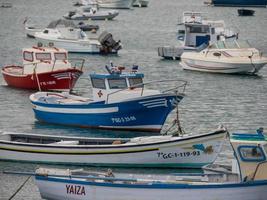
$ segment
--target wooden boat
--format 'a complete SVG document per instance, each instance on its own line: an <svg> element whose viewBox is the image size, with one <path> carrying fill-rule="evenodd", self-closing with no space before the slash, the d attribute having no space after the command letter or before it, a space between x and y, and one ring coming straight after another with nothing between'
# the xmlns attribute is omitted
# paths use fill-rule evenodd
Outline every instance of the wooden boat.
<svg viewBox="0 0 267 200"><path fill-rule="evenodd" d="M217 73L238 74L256 74L263 66L267 64L267 57L262 56L262 53L257 49L252 47L245 41L236 40L232 41L226 41L219 41L205 48L198 51L192 52L184 52L181 58L181 65L183 69L190 70L205 72Z"/></svg>
<svg viewBox="0 0 267 200"><path fill-rule="evenodd" d="M22 53L23 55L23 66L12 65L3 67L1 71L5 80L9 86L25 89L38 90L46 90L69 91L74 87L76 82L83 72L82 72L84 60L82 59L68 59L68 52L64 49L57 48L53 47L34 47L30 48L24 48ZM71 63L73 61L76 63Z"/></svg>
<svg viewBox="0 0 267 200"><path fill-rule="evenodd" d="M244 134L235 134L231 139L231 143L236 160L239 166L238 170L239 174L204 174L201 176L185 175L168 175L163 178L156 178L148 176L145 178L118 176L109 170L106 174L100 173L96 174L80 170L72 170L41 168L37 169L35 173L28 173L10 172L16 174L35 175L35 180L42 198L58 200L62 199L77 200L89 199L100 200L126 200L130 199L147 200L163 200L161 199L175 200L180 197L184 200L265 200L267 195L267 167L266 138L255 134L249 136Z"/></svg>
<svg viewBox="0 0 267 200"><path fill-rule="evenodd" d="M185 168L200 168L204 165L211 163L215 160L220 150L226 135L226 130L222 128L213 132L204 134L177 136L153 136L137 137L129 139L125 138L98 138L76 137L71 137L44 135L17 133L11 133L5 132L0 135L0 160L35 162L61 164L90 165L93 166L107 166L130 167L157 167L176 168L180 167Z"/></svg>
<svg viewBox="0 0 267 200"><path fill-rule="evenodd" d="M109 72L105 74L100 74L94 73L90 74L93 90L92 99L73 95L48 92L39 92L31 95L30 98L36 118L43 122L56 124L94 128L143 131L154 132L160 132L164 124L167 117L172 110L176 108L178 104L183 98L186 85L186 81L178 80L172 80L152 81L147 83L143 83L144 74L136 72L137 66L133 66L132 71L125 71L123 67L115 67L112 63L110 69L106 66ZM147 86L152 87L158 84L169 87L164 91L148 89Z"/></svg>
<svg viewBox="0 0 267 200"><path fill-rule="evenodd" d="M254 10L246 9L238 9L238 15L241 16L253 16L255 12Z"/></svg>

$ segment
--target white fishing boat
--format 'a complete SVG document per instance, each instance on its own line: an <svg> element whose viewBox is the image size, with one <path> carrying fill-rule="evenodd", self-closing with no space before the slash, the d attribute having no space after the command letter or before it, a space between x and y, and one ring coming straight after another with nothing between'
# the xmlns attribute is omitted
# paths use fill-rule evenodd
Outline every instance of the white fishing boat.
<svg viewBox="0 0 267 200"><path fill-rule="evenodd" d="M57 169L41 168L37 169L35 173L27 172L5 172L12 174L35 175L35 180L42 198L57 200L65 199L74 200L92 199L97 200L126 200L130 199L143 200L160 200L164 199L173 200L180 198L184 200L259 200L265 200L267 195L267 157L266 148L267 142L264 136L253 134L234 134L230 141L238 167L237 166L238 173L204 174L195 176L192 174L169 174L164 177L147 175L143 177L132 175L125 176L115 174L110 170L106 173L94 173L82 170Z"/></svg>
<svg viewBox="0 0 267 200"><path fill-rule="evenodd" d="M135 7L147 7L149 2L148 0L134 0L132 6Z"/></svg>
<svg viewBox="0 0 267 200"><path fill-rule="evenodd" d="M120 41L116 42L113 38L111 34L106 32L107 31L102 32L98 38L88 38L85 32L78 28L68 27L58 27L56 28L46 28L41 32L36 32L34 36L40 42L44 44L52 44L60 48L65 48L68 52L79 53L89 53L93 54L108 53L117 53L121 48Z"/></svg>
<svg viewBox="0 0 267 200"><path fill-rule="evenodd" d="M134 0L80 0L73 5L78 6L88 6L97 4L99 8L108 8L125 9L130 9L132 5L133 1Z"/></svg>
<svg viewBox="0 0 267 200"><path fill-rule="evenodd" d="M110 166L133 167L166 167L199 168L214 161L220 151L226 135L226 131L223 127L213 132L204 134L176 136L169 135L165 136L151 136L137 137L129 139L125 138L98 138L76 137L58 136L18 133L13 133L5 132L0 135L0 160L19 161L47 163L62 164L88 165L97 166Z"/></svg>
<svg viewBox="0 0 267 200"><path fill-rule="evenodd" d="M185 52L197 51L205 45L212 44L220 40L226 40L224 39L235 37L236 33L226 28L223 20L219 20L215 21L206 19L202 12L196 12L188 11L183 13L182 21L178 25L178 34L177 38L179 42L177 46L166 46L158 48L158 55L166 59L180 59L181 55Z"/></svg>
<svg viewBox="0 0 267 200"><path fill-rule="evenodd" d="M63 17L67 19L74 20L111 20L120 14L119 13L119 12L115 10L100 10L99 11L98 6L94 6L90 5L91 6L83 6L79 8L74 11L71 11L64 15Z"/></svg>
<svg viewBox="0 0 267 200"><path fill-rule="evenodd" d="M133 0L97 0L97 2L99 6L100 7L104 8L108 8L125 9L130 9L132 5Z"/></svg>
<svg viewBox="0 0 267 200"><path fill-rule="evenodd" d="M247 42L238 40L229 40L227 41L219 41L211 45L204 49L199 51L189 52L184 52L181 58L180 64L184 69L191 70L216 73L241 74L254 74L258 72L267 62L267 58L262 56L261 52L255 48L251 47Z"/></svg>
<svg viewBox="0 0 267 200"><path fill-rule="evenodd" d="M79 28L83 31L87 31L98 30L100 26L96 25L92 25L82 22L82 21L76 24L72 21L64 19L58 19L58 20L51 21L47 27L48 28L57 28L58 26L65 27ZM26 18L24 22L24 25L26 36L30 38L35 38L35 33L40 33L44 31L44 28L39 27L33 24L28 24L28 18Z"/></svg>

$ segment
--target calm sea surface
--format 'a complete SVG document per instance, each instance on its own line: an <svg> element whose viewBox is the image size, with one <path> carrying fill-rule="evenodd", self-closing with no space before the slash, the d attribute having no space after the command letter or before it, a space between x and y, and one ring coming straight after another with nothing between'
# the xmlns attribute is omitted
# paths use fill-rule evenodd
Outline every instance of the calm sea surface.
<svg viewBox="0 0 267 200"><path fill-rule="evenodd" d="M225 8L209 7L203 4L203 0L150 0L149 8L135 8L131 10L120 10L119 16L112 21L94 21L90 23L100 25L100 31L106 30L111 32L115 38L122 41L123 47L118 56L105 56L72 54L71 57L77 57L86 59L85 73L77 83L75 89L78 94L90 96L91 86L87 76L91 72L105 72L104 65L111 61L115 64L128 66L138 64L140 69L145 75L145 81L164 79L182 79L189 82L186 92L186 96L179 106L181 122L185 131L196 134L210 131L216 128L220 124L224 124L230 132L253 132L259 127L264 127L267 131L267 66L261 70L258 76L219 75L186 71L182 70L178 61L168 61L158 58L156 48L160 46L177 44L176 38L177 24L182 12L191 10L206 12L211 19L218 20L223 19L229 27L239 32L239 38L247 40L254 46L260 49L267 55L267 13L265 8L255 8L256 13L254 17L237 17L237 8ZM0 65L21 64L21 48L35 45L35 40L26 38L23 25L24 17L30 17L37 25L45 26L51 21L59 18L72 8L72 0L10 0L13 4L13 8L0 8ZM48 125L36 122L28 98L32 91L19 90L7 87L1 75L0 78L0 129L4 131L11 131L41 134L48 134L109 137L133 137L136 133L95 130ZM0 199L9 199L16 190L27 178L18 176L0 174ZM40 199L38 191L31 178L13 199ZM0 162L0 170L26 170L30 171L36 168L37 164L27 164L11 162ZM174 170L162 170L122 169L131 173L160 172L167 173L176 171ZM167 126L174 118L174 112L167 120ZM226 156L229 152L227 145L221 157ZM118 168L113 171L120 171Z"/></svg>

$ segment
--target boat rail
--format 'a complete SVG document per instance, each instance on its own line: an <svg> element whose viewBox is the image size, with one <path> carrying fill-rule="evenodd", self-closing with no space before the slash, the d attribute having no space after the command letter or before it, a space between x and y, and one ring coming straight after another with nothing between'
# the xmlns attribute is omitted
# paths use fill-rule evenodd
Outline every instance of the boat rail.
<svg viewBox="0 0 267 200"><path fill-rule="evenodd" d="M129 89L140 88L141 85L142 90L140 92L140 96L143 96L145 88L144 86L145 86L157 83L177 82L181 82L181 84L177 86L173 87L170 89L165 90L161 91L161 93L165 93L172 92L176 94L176 95L180 94L184 94L187 83L187 81L181 80L172 79L170 80L165 80L151 81L143 83L136 84L126 88L115 91L111 93L107 94L106 102L104 103L108 104L110 96L118 93ZM181 89L180 91L178 90Z"/></svg>

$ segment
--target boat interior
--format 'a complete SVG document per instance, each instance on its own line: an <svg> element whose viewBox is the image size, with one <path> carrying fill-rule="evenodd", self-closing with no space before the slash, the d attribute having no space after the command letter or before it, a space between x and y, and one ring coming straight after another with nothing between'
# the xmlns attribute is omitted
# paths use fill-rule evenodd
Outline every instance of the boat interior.
<svg viewBox="0 0 267 200"><path fill-rule="evenodd" d="M96 182L109 182L121 184L121 183L126 184L154 184L152 183L159 184L192 184L196 185L199 184L204 185L202 184L217 183L229 183L240 182L239 175L234 173L217 173L203 174L199 173L179 174L149 174L149 176L146 174L138 174L118 173L114 174L110 168L105 172L98 172L81 169L70 170L70 169L45 168L40 168L36 170L36 174L42 176L63 177L85 181Z"/></svg>
<svg viewBox="0 0 267 200"><path fill-rule="evenodd" d="M0 135L0 142L4 141L33 144L38 144L61 145L109 145L122 144L126 143L130 141L130 139L116 138L96 138L76 137L68 137L56 136L36 135L32 134L12 133L5 133Z"/></svg>

